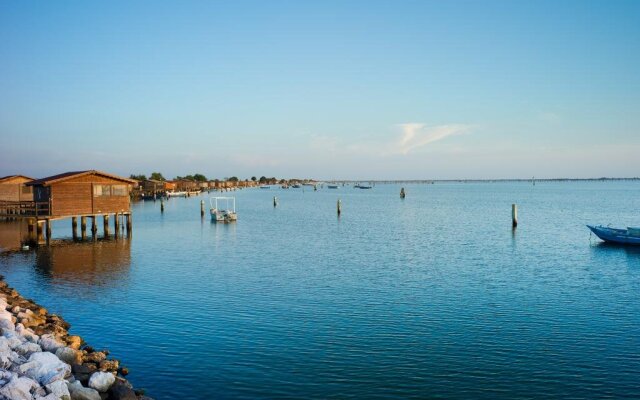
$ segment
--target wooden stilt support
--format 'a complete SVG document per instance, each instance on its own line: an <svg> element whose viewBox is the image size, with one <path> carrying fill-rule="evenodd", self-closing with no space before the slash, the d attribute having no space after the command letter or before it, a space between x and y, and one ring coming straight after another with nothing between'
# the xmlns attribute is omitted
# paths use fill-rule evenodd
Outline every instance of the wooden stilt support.
<svg viewBox="0 0 640 400"><path fill-rule="evenodd" d="M160 208L162 214L164 211L164 201L165 200L161 199Z"/></svg>
<svg viewBox="0 0 640 400"><path fill-rule="evenodd" d="M204 200L201 200L200 205L200 209L201 217L204 217L205 213L205 204Z"/></svg>
<svg viewBox="0 0 640 400"><path fill-rule="evenodd" d="M77 217L72 217L72 236L75 241L77 238Z"/></svg>
<svg viewBox="0 0 640 400"><path fill-rule="evenodd" d="M33 218L29 218L28 221L28 240L30 243L34 242L36 238L35 239L36 220Z"/></svg>
<svg viewBox="0 0 640 400"><path fill-rule="evenodd" d="M517 206L516 204L512 204L512 228L516 228L518 226L517 213Z"/></svg>
<svg viewBox="0 0 640 400"><path fill-rule="evenodd" d="M97 233L97 217L98 216L95 215L91 216L92 221L92 225L91 230L93 236L95 236Z"/></svg>
<svg viewBox="0 0 640 400"><path fill-rule="evenodd" d="M104 235L105 237L109 237L110 233L109 218L109 214L104 214L103 217L103 227Z"/></svg>
<svg viewBox="0 0 640 400"><path fill-rule="evenodd" d="M46 231L46 238L47 246L50 242L50 241L52 233L51 221L50 219L46 219L45 221Z"/></svg>
<svg viewBox="0 0 640 400"><path fill-rule="evenodd" d="M341 201L342 200L338 199L337 204L337 214L339 218L341 214Z"/></svg>
<svg viewBox="0 0 640 400"><path fill-rule="evenodd" d="M43 234L43 230L45 221L43 220L39 220L41 221L37 221L37 234L36 239L38 244L43 242L44 241Z"/></svg>
<svg viewBox="0 0 640 400"><path fill-rule="evenodd" d="M86 231L87 225L86 216L81 216L81 237L83 240L86 239Z"/></svg>
<svg viewBox="0 0 640 400"><path fill-rule="evenodd" d="M119 213L115 213L114 216L114 224L115 236L118 237L120 232L120 226Z"/></svg>
<svg viewBox="0 0 640 400"><path fill-rule="evenodd" d="M131 233L132 229L132 217L131 213L127 213L129 214L126 214L126 227L128 237Z"/></svg>

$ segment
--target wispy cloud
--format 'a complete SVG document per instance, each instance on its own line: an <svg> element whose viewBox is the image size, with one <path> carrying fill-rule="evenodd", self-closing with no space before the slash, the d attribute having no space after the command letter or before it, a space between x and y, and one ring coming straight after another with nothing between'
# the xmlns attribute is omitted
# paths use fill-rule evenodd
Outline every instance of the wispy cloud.
<svg viewBox="0 0 640 400"><path fill-rule="evenodd" d="M401 128L402 133L400 139L396 142L394 147L397 153L406 155L413 151L432 143L444 139L448 137L467 133L471 130L471 126L462 124L454 124L435 126L430 127L422 123L406 123L397 125Z"/></svg>
<svg viewBox="0 0 640 400"><path fill-rule="evenodd" d="M313 136L310 144L313 149L320 150L332 155L347 154L351 155L356 154L374 156L402 156L407 155L431 144L449 137L469 133L472 129L472 125L458 124L452 124L433 126L429 126L423 123L404 123L393 126L397 132L391 132L385 137L374 136L374 138L361 139L349 142L330 136Z"/></svg>

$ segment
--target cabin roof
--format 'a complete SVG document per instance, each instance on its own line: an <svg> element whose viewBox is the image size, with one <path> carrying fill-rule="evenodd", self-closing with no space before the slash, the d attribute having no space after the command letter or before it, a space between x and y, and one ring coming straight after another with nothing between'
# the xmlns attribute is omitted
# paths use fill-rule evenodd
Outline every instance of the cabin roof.
<svg viewBox="0 0 640 400"><path fill-rule="evenodd" d="M29 180L32 181L35 179L24 175L6 175L8 176L0 177L0 183L13 179L18 178L24 178Z"/></svg>
<svg viewBox="0 0 640 400"><path fill-rule="evenodd" d="M35 180L27 183L27 185L42 185L46 186L54 183L58 183L69 179L76 178L81 176L90 175L98 175L123 182L133 184L138 182L134 180L126 178L96 170L87 170L85 171L75 171L67 172Z"/></svg>

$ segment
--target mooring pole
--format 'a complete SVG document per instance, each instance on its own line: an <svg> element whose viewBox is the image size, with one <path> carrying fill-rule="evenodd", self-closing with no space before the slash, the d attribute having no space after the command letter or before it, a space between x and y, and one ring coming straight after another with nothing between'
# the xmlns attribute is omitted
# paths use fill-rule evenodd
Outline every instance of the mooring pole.
<svg viewBox="0 0 640 400"><path fill-rule="evenodd" d="M129 214L126 214L126 224L127 236L130 236L132 229L132 217L131 213L127 213Z"/></svg>
<svg viewBox="0 0 640 400"><path fill-rule="evenodd" d="M518 224L517 215L517 206L516 204L512 204L512 227L515 228L516 228Z"/></svg>
<svg viewBox="0 0 640 400"><path fill-rule="evenodd" d="M161 199L160 208L162 214L164 211L164 201L165 200Z"/></svg>
<svg viewBox="0 0 640 400"><path fill-rule="evenodd" d="M403 188L401 188L400 194L400 198L403 199L404 199L406 195L405 193L405 189Z"/></svg>
<svg viewBox="0 0 640 400"><path fill-rule="evenodd" d="M273 204L274 208L277 207L278 204L278 200L276 196L274 196L273 199Z"/></svg>
<svg viewBox="0 0 640 400"><path fill-rule="evenodd" d="M51 236L52 231L50 218L45 220L46 232L46 238L47 246L50 242Z"/></svg>
<svg viewBox="0 0 640 400"><path fill-rule="evenodd" d="M201 217L204 217L205 213L205 204L204 200L201 200L200 205L200 211Z"/></svg>
<svg viewBox="0 0 640 400"><path fill-rule="evenodd" d="M338 218L341 214L341 201L339 198L337 201L337 212Z"/></svg>

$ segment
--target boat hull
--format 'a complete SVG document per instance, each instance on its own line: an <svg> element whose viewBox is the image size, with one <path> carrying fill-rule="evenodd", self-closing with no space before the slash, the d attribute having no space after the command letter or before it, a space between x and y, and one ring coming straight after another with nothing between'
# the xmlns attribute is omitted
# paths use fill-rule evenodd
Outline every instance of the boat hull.
<svg viewBox="0 0 640 400"><path fill-rule="evenodd" d="M622 229L611 228L600 226L594 226L586 225L597 237L606 242L611 243L621 244L628 245L640 245L640 236L629 235L628 230Z"/></svg>

